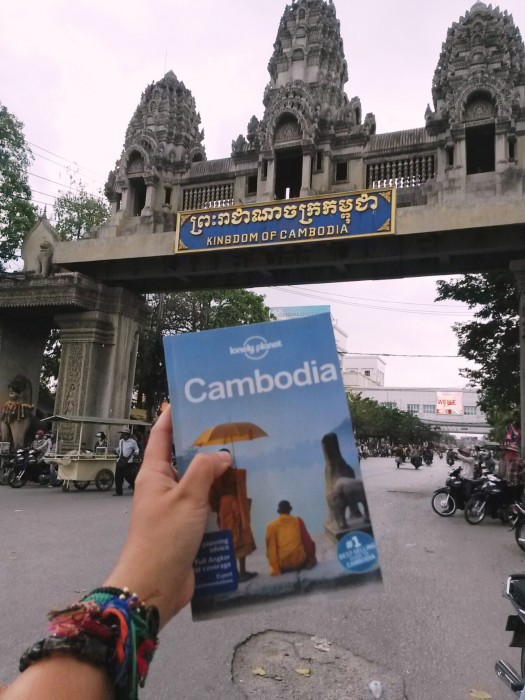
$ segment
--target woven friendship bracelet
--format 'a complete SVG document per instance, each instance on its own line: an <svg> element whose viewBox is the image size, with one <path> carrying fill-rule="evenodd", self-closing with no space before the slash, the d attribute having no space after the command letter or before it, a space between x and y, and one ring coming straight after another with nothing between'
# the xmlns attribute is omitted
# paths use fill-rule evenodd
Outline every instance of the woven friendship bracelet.
<svg viewBox="0 0 525 700"><path fill-rule="evenodd" d="M159 615L156 607L145 605L138 597L127 589L107 587L96 589L65 610L53 611L49 614L51 636L28 648L20 659L20 672L26 670L33 662L57 653L71 654L82 660L105 668L115 688L115 700L138 700L138 687L144 687L150 664L158 643Z"/></svg>

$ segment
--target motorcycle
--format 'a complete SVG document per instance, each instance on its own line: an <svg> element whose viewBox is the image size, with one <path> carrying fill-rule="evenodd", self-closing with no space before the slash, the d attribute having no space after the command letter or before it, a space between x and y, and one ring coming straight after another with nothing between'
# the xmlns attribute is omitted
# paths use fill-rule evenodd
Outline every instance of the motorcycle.
<svg viewBox="0 0 525 700"><path fill-rule="evenodd" d="M426 465L428 466L432 465L433 461L433 457L432 453L426 453L423 455L423 459Z"/></svg>
<svg viewBox="0 0 525 700"><path fill-rule="evenodd" d="M516 613L508 616L506 630L513 632L513 636L510 646L521 648L520 672L519 673L509 664L503 660L497 660L495 667L496 675L513 691L521 694L525 686L525 574L514 574L509 577L507 581L506 592L505 596L509 599Z"/></svg>
<svg viewBox="0 0 525 700"><path fill-rule="evenodd" d="M464 514L465 518L469 524L475 525L481 523L488 512L492 519L500 519L502 523L507 523L514 518L513 506L516 500L520 498L523 488L522 486L510 484L505 480L493 475L488 475L486 483L469 500L465 505Z"/></svg>
<svg viewBox="0 0 525 700"><path fill-rule="evenodd" d="M415 467L416 471L421 466L423 461L421 456L419 455L415 455L410 458L411 464Z"/></svg>
<svg viewBox="0 0 525 700"><path fill-rule="evenodd" d="M38 461L38 451L33 449L26 448L22 448L17 450L15 455L11 462L7 478L8 483L11 488L21 488L29 481L45 486L50 485L50 467L47 463Z"/></svg>
<svg viewBox="0 0 525 700"><path fill-rule="evenodd" d="M445 486L434 491L431 503L434 512L443 517L450 517L455 514L457 509L463 510L467 502L477 490L479 490L486 481L485 477L478 479L466 479L461 476L461 467L456 467L450 471Z"/></svg>
<svg viewBox="0 0 525 700"><path fill-rule="evenodd" d="M515 534L515 540L520 549L525 552L525 507L522 503L517 501L512 507L513 517L511 529Z"/></svg>
<svg viewBox="0 0 525 700"><path fill-rule="evenodd" d="M446 461L449 466L453 466L455 462L455 458L453 453L452 452L448 452L447 454Z"/></svg>

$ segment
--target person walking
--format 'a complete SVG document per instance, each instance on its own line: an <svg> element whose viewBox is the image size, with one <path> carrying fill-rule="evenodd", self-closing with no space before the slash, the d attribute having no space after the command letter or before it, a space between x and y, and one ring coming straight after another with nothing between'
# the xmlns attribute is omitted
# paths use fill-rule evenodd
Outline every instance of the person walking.
<svg viewBox="0 0 525 700"><path fill-rule="evenodd" d="M135 474L133 458L139 455L139 449L137 443L128 428L124 428L121 434L117 451L118 459L116 464L115 477L115 491L114 496L123 496L123 484L125 479L134 491Z"/></svg>

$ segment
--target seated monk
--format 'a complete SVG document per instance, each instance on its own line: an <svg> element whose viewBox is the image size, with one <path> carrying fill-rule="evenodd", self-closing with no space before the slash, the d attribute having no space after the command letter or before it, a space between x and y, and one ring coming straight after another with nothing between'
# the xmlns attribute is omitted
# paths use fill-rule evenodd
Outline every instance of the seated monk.
<svg viewBox="0 0 525 700"><path fill-rule="evenodd" d="M239 563L239 581L244 582L256 576L256 572L250 572L246 570L246 558L257 548L251 528L250 513L251 500L247 495L247 474L245 469L238 469L230 466L223 475L215 481L210 491L209 502L212 511L217 514L218 529L231 531L235 556Z"/></svg>
<svg viewBox="0 0 525 700"><path fill-rule="evenodd" d="M267 525L266 532L266 553L270 566L270 574L274 576L291 571L296 571L304 568L311 569L317 564L315 544L311 538L302 519L291 515L292 507L289 501L284 500L279 502L277 510L279 517Z"/></svg>

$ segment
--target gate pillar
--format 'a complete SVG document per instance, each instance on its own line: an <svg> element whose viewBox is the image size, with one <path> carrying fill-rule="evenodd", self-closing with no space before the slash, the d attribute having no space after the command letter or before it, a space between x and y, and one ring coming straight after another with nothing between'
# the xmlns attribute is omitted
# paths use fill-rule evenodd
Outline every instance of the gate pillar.
<svg viewBox="0 0 525 700"><path fill-rule="evenodd" d="M55 414L62 415L116 417L128 417L130 412L138 342L140 317L143 310L142 301L138 299L136 305L110 313L97 310L75 313L59 314L55 317L60 330L62 349L55 405ZM62 449L77 447L78 426L61 426ZM84 428L88 448L93 440L94 429ZM114 290L106 290L110 297Z"/></svg>

